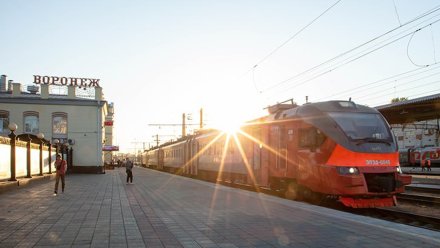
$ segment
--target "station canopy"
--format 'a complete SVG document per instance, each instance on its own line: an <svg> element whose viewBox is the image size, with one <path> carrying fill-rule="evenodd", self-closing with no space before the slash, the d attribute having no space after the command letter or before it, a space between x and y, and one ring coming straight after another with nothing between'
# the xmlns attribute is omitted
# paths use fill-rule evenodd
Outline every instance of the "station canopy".
<svg viewBox="0 0 440 248"><path fill-rule="evenodd" d="M410 123L418 121L431 120L440 118L440 94L436 94L413 99L399 102L392 103L375 107L387 120L391 124L399 124Z"/></svg>

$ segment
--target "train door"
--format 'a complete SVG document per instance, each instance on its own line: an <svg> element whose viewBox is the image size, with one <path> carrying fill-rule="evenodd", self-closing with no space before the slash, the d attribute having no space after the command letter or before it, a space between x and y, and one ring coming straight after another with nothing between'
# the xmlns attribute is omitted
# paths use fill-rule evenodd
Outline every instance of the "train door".
<svg viewBox="0 0 440 248"><path fill-rule="evenodd" d="M259 127L255 127L257 128L252 129L251 134L258 142L251 142L252 146L252 168L255 180L256 180L255 184L262 185L261 166L262 145L261 134L261 128ZM253 182L247 182L250 183L255 183Z"/></svg>
<svg viewBox="0 0 440 248"><path fill-rule="evenodd" d="M286 177L287 175L287 158L288 154L287 145L287 134L286 127L284 126L280 126L279 137L279 154L278 152L279 159L279 168L283 177Z"/></svg>
<svg viewBox="0 0 440 248"><path fill-rule="evenodd" d="M164 166L164 151L161 149L159 149L158 152L158 168L159 170L163 170Z"/></svg>
<svg viewBox="0 0 440 248"><path fill-rule="evenodd" d="M271 174L270 171L270 158L272 153L270 148L269 150L267 146L270 146L270 126L265 125L267 126L261 126L261 146L262 146L260 150L261 151L260 160L260 179L261 177L260 185L266 187L270 186L270 181L269 179Z"/></svg>
<svg viewBox="0 0 440 248"><path fill-rule="evenodd" d="M264 162L265 158L264 153L265 149L264 148L264 144L267 144L267 135L266 128L259 126L251 130L251 135L255 138L256 142L251 142L252 146L252 167L255 178L257 184L261 186L269 186L268 173L268 165ZM254 183L249 181L248 183Z"/></svg>
<svg viewBox="0 0 440 248"><path fill-rule="evenodd" d="M296 178L297 176L298 157L297 153L297 149L298 135L297 130L294 124L290 124L286 126L286 147L287 151L286 153L287 171L286 173L288 178Z"/></svg>
<svg viewBox="0 0 440 248"><path fill-rule="evenodd" d="M198 143L195 139L191 139L190 145L190 158L189 158L191 162L189 163L190 171L189 173L193 176L197 176L198 174L198 154L197 154L199 149L198 148Z"/></svg>
<svg viewBox="0 0 440 248"><path fill-rule="evenodd" d="M285 126L274 125L270 127L270 146L272 150L270 157L271 175L277 177L285 177L287 170L287 149L286 134L286 130Z"/></svg>
<svg viewBox="0 0 440 248"><path fill-rule="evenodd" d="M187 175L189 174L189 167L190 153L189 144L188 140L184 143L183 160L183 173Z"/></svg>

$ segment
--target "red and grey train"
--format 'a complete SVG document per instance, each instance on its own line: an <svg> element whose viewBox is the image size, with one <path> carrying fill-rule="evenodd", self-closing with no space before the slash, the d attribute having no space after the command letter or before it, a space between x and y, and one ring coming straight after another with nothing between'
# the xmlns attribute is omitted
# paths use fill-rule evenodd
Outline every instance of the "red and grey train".
<svg viewBox="0 0 440 248"><path fill-rule="evenodd" d="M310 103L299 106L292 104L281 104L271 107L269 115L247 123L236 134L230 135L217 130L206 130L194 135L150 149L143 154L143 163L148 167L212 181L220 180L285 191L287 197L292 199L309 198L314 199L333 198L350 207L359 208L392 206L396 205L396 194L404 191L404 186L411 183L411 176L405 175L400 171L397 143L384 117L375 109L348 101L326 101L328 102Z"/></svg>

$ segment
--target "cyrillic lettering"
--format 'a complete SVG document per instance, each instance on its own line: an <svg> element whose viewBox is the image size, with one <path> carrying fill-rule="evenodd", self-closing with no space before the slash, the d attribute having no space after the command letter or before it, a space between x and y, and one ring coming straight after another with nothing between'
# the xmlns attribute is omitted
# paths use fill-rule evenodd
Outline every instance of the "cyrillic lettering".
<svg viewBox="0 0 440 248"><path fill-rule="evenodd" d="M37 75L33 75L34 77L34 83L37 84L41 84L41 76Z"/></svg>
<svg viewBox="0 0 440 248"><path fill-rule="evenodd" d="M43 80L42 80L44 84L50 84L50 77L47 76L43 76Z"/></svg>
<svg viewBox="0 0 440 248"><path fill-rule="evenodd" d="M56 84L57 80L58 82L60 78L58 77L53 76L51 77L52 79L52 84Z"/></svg>
<svg viewBox="0 0 440 248"><path fill-rule="evenodd" d="M88 85L86 83L87 79L88 78L80 78L81 82L80 87L84 87L84 88Z"/></svg>
<svg viewBox="0 0 440 248"><path fill-rule="evenodd" d="M89 79L90 83L89 82L89 87L100 87L99 84L100 79Z"/></svg>
<svg viewBox="0 0 440 248"><path fill-rule="evenodd" d="M73 86L78 86L77 80L79 79L77 78L70 78L70 85Z"/></svg>
<svg viewBox="0 0 440 248"><path fill-rule="evenodd" d="M61 77L61 79L60 80L62 85L66 85L68 83L68 79L65 77Z"/></svg>

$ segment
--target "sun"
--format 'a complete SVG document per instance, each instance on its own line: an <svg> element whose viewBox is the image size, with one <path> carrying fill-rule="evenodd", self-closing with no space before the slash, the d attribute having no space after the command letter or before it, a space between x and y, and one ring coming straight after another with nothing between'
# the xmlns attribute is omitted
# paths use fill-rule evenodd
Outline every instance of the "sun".
<svg viewBox="0 0 440 248"><path fill-rule="evenodd" d="M224 132L228 134L233 134L237 133L240 129L242 125L242 124L237 122L237 123L230 121L226 121L222 123L217 123L219 124L215 125L215 128Z"/></svg>
<svg viewBox="0 0 440 248"><path fill-rule="evenodd" d="M240 131L242 125L244 125L241 122L228 119L229 120L227 120L220 122L216 122L213 126L214 128L219 130L227 134L231 134L231 135L236 133L239 131Z"/></svg>
<svg viewBox="0 0 440 248"><path fill-rule="evenodd" d="M221 118L220 120L216 120L213 124L213 128L217 129L227 134L234 134L238 132L244 124L244 120L243 122L241 119L234 116L229 116L227 117Z"/></svg>
<svg viewBox="0 0 440 248"><path fill-rule="evenodd" d="M216 105L211 107L207 119L207 126L210 128L216 129L224 133L229 134L235 134L242 131L245 126L249 123L249 121L253 115L253 112L248 110L247 106L244 106L232 101L228 101L224 100Z"/></svg>

